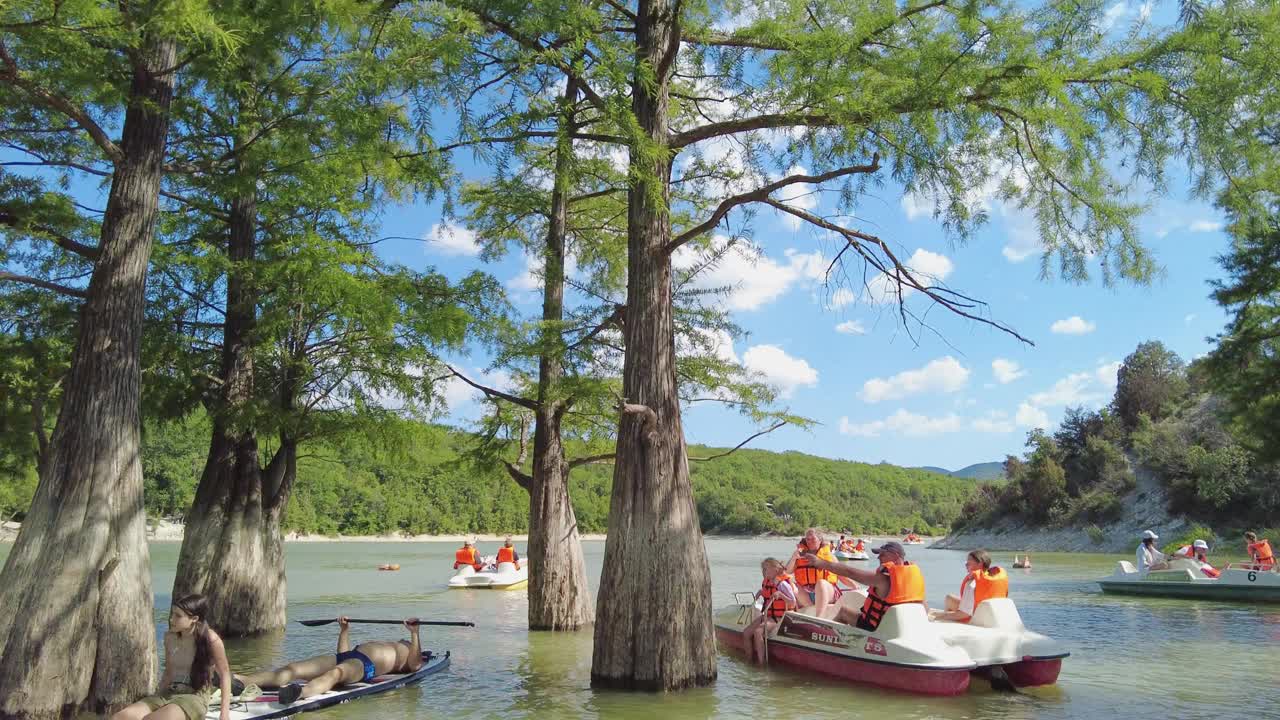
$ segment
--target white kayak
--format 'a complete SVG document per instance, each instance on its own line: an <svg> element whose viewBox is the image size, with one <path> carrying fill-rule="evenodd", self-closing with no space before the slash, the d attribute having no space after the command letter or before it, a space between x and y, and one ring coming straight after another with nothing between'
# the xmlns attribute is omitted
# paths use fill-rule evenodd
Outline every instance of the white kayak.
<svg viewBox="0 0 1280 720"><path fill-rule="evenodd" d="M1199 561L1184 558L1173 558L1168 569L1152 571L1142 576L1129 561L1119 561L1112 575L1098 581L1103 591L1110 593L1218 600L1232 600L1262 602L1280 602L1280 571L1273 567L1265 569L1249 563L1227 565L1216 579L1203 573Z"/></svg>
<svg viewBox="0 0 1280 720"><path fill-rule="evenodd" d="M849 681L928 695L958 695L968 690L971 674L999 676L1017 688L1055 684L1066 652L1056 641L1026 629L1012 600L1005 598L987 600L980 604L969 624L930 621L922 604L906 604L889 607L875 632L797 612L787 612L766 644L768 663L785 665ZM715 616L716 638L724 646L745 650L744 628L754 615L750 605L728 606ZM866 596L857 591L845 593L840 604L855 606Z"/></svg>
<svg viewBox="0 0 1280 720"><path fill-rule="evenodd" d="M429 651L423 651L423 664L416 672L378 676L369 681L340 686L326 693L285 705L279 703L276 692L271 691L249 701L232 700L229 717L234 720L281 718L303 712L313 711L391 690L421 681L428 676L444 669L450 664L450 653L437 654ZM211 704L205 720L217 720L220 716L220 706Z"/></svg>
<svg viewBox="0 0 1280 720"><path fill-rule="evenodd" d="M500 563L492 569L477 571L470 565L461 566L448 583L450 589L480 589L515 590L527 587L528 577L528 561L523 559L518 563Z"/></svg>

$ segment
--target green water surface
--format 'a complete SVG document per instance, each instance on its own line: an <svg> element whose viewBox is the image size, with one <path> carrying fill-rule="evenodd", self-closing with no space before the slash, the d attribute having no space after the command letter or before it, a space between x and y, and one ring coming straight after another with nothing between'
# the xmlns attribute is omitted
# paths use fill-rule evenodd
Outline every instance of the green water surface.
<svg viewBox="0 0 1280 720"><path fill-rule="evenodd" d="M696 718L887 718L892 720L994 718L1280 718L1280 606L1103 596L1094 580L1110 573L1120 556L1080 554L1036 554L1034 571L1012 570L1011 593L1028 627L1060 640L1070 652L1057 686L1011 694L993 692L976 679L968 694L954 698L924 698L749 665L736 655L721 652L718 682L711 688L663 695L592 691L590 687L591 633L556 634L527 632L525 592L446 590L455 546L451 543L288 543L287 548L289 616L294 619L352 616L475 621L477 629L424 629L424 646L453 652L452 668L418 685L304 716L312 720L372 720L376 718ZM707 539L716 607L732 603L731 592L759 587L759 559L772 555L784 560L794 544L786 539ZM244 671L333 650L337 626L309 628L293 623L284 633L250 640L226 640L232 668ZM910 547L909 554L924 570L932 606L957 588L963 573L963 552ZM158 634L163 631L179 544L151 544ZM586 542L588 573L595 587L603 559L603 542ZM397 636L394 627L362 625L353 630L353 641ZM400 563L400 572L378 572L378 563ZM1011 563L1012 554L996 553L997 562ZM483 554L497 550L482 543Z"/></svg>

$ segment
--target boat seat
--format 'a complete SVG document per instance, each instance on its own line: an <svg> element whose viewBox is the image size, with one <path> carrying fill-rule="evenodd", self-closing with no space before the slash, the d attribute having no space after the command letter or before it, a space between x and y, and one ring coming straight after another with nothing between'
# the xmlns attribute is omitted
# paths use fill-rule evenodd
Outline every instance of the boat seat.
<svg viewBox="0 0 1280 720"><path fill-rule="evenodd" d="M1127 560L1122 560L1117 562L1117 574L1135 574L1138 572L1135 566Z"/></svg>
<svg viewBox="0 0 1280 720"><path fill-rule="evenodd" d="M875 632L881 639L892 639L909 638L922 635L930 637L935 636L926 610L923 603L905 603L888 608Z"/></svg>
<svg viewBox="0 0 1280 720"><path fill-rule="evenodd" d="M973 626L998 629L1015 630L1022 630L1024 626L1016 607L1012 600L1008 598L993 598L984 601L976 608L969 624Z"/></svg>

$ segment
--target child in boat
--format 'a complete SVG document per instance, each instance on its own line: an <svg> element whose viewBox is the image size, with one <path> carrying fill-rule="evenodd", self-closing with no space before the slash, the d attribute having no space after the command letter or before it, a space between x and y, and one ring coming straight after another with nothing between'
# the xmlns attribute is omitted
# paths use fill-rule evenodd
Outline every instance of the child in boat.
<svg viewBox="0 0 1280 720"><path fill-rule="evenodd" d="M1275 562L1270 544L1268 539L1258 539L1255 533L1251 531L1245 533L1245 537L1247 545L1246 550L1252 562L1264 569L1270 569L1275 566Z"/></svg>
<svg viewBox="0 0 1280 720"><path fill-rule="evenodd" d="M785 612L797 608L797 591L791 579L785 572L785 568L781 562L775 558L770 557L761 562L762 580L761 591L755 594L763 600L762 610L744 630L749 659L764 665L766 638L773 633Z"/></svg>
<svg viewBox="0 0 1280 720"><path fill-rule="evenodd" d="M207 601L203 595L191 594L172 602L168 629L163 638L165 658L159 694L147 696L123 708L112 716L112 720L204 720L209 709L209 701L216 684L221 689L220 720L230 720L231 675L222 639L206 622Z"/></svg>
<svg viewBox="0 0 1280 720"><path fill-rule="evenodd" d="M352 649L349 637L349 622L346 616L338 617L340 630L335 654L322 655L289 664L279 669L251 674L240 678L247 684L253 683L263 687L278 687L279 702L286 705L307 698L322 694L340 685L369 681L377 676L395 673L410 673L420 669L422 662L418 618L407 618L403 623L411 634L410 640L364 642Z"/></svg>

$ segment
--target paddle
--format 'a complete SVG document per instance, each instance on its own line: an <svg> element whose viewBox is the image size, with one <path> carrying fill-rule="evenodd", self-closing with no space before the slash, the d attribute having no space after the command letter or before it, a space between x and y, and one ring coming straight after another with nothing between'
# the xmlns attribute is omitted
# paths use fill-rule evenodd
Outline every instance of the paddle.
<svg viewBox="0 0 1280 720"><path fill-rule="evenodd" d="M427 626L442 626L475 627L474 622L464 621L419 621L416 625ZM405 622L400 620L366 619L353 619L348 619L349 623L378 624L401 625ZM338 622L337 617L332 619L298 620L300 624L310 627L322 626Z"/></svg>

